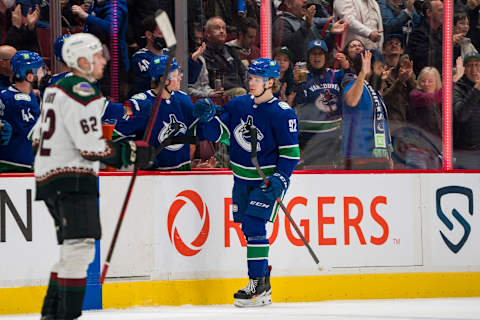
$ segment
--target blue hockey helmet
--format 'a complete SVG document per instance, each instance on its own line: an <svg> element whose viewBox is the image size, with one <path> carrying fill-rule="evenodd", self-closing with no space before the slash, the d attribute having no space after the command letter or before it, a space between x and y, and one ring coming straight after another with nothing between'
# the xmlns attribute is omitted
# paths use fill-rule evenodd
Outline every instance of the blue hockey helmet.
<svg viewBox="0 0 480 320"><path fill-rule="evenodd" d="M64 63L64 61L62 57L62 48L64 43L67 38L71 36L70 34L64 34L66 35L62 35L57 38L54 44L54 53L57 59L63 63Z"/></svg>
<svg viewBox="0 0 480 320"><path fill-rule="evenodd" d="M32 71L35 75L37 69L42 68L44 64L43 60L40 55L34 52L24 50L20 50L14 55L10 61L12 71L15 77L19 79L25 79L28 71Z"/></svg>
<svg viewBox="0 0 480 320"><path fill-rule="evenodd" d="M160 77L163 76L168 62L168 56L166 55L160 55L153 57L150 61L148 69L148 73L153 81L159 81ZM179 69L179 66L175 58L173 58L170 67L169 72L175 71L175 70Z"/></svg>
<svg viewBox="0 0 480 320"><path fill-rule="evenodd" d="M260 76L267 79L273 78L278 79L280 76L280 67L276 61L268 58L260 58L251 62L248 69L248 73L253 75Z"/></svg>

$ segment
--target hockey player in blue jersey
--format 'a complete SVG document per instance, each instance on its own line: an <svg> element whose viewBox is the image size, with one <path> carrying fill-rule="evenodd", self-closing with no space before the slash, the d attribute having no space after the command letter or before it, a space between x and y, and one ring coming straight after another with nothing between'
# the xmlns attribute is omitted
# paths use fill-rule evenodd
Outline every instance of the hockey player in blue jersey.
<svg viewBox="0 0 480 320"><path fill-rule="evenodd" d="M328 56L328 48L325 42L319 38L309 43L307 51L307 66L308 70L306 82L297 84L298 87L295 102L303 105L297 108L297 114L299 121L299 142L302 153L304 169L334 169L341 166L341 153L342 113L341 88L340 86L344 76L343 70L336 71L326 67Z"/></svg>
<svg viewBox="0 0 480 320"><path fill-rule="evenodd" d="M150 63L148 69L151 80L152 89L135 95L126 102L132 108L133 114L133 118L120 120L116 125L115 130L116 135L129 139L138 139L142 137L156 98L158 94L161 94L162 100L152 130L151 137L149 143L153 146L159 146L162 141L171 136L192 135L196 134L196 125L198 121L193 115L193 111L194 105L189 96L180 90L179 92L182 75L177 61L173 58L168 76L164 74L168 61L168 56L164 55L160 55L153 58ZM153 169L160 170L190 170L191 166L190 157L190 149L189 145L174 145L164 148L158 155L154 161ZM163 76L167 77L163 91L159 93L159 85Z"/></svg>
<svg viewBox="0 0 480 320"><path fill-rule="evenodd" d="M274 97L272 92L277 90L280 70L278 65L273 59L261 58L251 62L248 70L250 94L234 98L225 106L223 115L214 117L214 111L210 105L203 103L196 103L194 115L199 116L204 136L209 140L230 143L230 159L234 178L233 195L233 221L242 223L242 230L247 242L247 259L249 282L247 286L234 294L235 306L244 307L268 305L271 301L270 274L268 264L269 243L266 232L266 223L275 221L277 213L276 199L282 198L289 185L289 179L299 160L300 154L298 143L297 128L298 121L294 111L288 104ZM251 161L250 128L252 124L256 126L258 133L258 161L269 182L265 185Z"/></svg>
<svg viewBox="0 0 480 320"><path fill-rule="evenodd" d="M36 53L28 51L19 51L11 58L11 65L14 79L13 84L0 93L0 119L7 121L12 126L12 134L8 144L0 147L0 172L13 171L31 171L34 158L33 153L32 144L29 138L31 131L39 116L40 111L38 98L34 92L33 86L43 74L43 68L44 64L42 58Z"/></svg>
<svg viewBox="0 0 480 320"><path fill-rule="evenodd" d="M54 53L57 60L61 62L61 72L57 74L52 75L48 82L47 86L51 85L52 84L65 77L74 75L73 74L71 68L68 67L64 61L61 54L62 52L63 45L66 39L70 37L70 34L64 34L66 35L62 35L57 38L54 44Z"/></svg>

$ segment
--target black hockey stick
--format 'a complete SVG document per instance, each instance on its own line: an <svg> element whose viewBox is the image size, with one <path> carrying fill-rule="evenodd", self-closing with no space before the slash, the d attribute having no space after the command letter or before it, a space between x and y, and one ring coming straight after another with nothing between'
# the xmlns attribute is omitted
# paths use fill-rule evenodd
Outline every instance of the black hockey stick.
<svg viewBox="0 0 480 320"><path fill-rule="evenodd" d="M175 54L176 44L176 38L171 25L170 21L166 12L160 9L155 14L155 19L156 23L161 30L168 48L168 62L159 86L159 91L155 100L151 115L150 115L149 120L144 133L143 141L149 142L153 127L162 99L161 95L164 88L173 58ZM123 219L125 215L126 211L136 179L139 169L137 165L135 165L132 175L117 223L112 240L103 268L99 283L103 284L107 273L113 252L118 236ZM168 139L173 137L178 131L178 129L171 134L169 138L165 139L161 144L165 143L164 148L168 141ZM157 155L159 151L160 145L157 149Z"/></svg>
<svg viewBox="0 0 480 320"><path fill-rule="evenodd" d="M306 240L298 226L293 219L289 213L287 209L281 200L281 198L277 198L276 201L286 216L289 221L293 226L296 232L301 239L316 264L318 269L321 271L323 267L320 263L318 258L307 241ZM263 179L264 183L268 185L268 182L265 175L262 171L259 164L257 156L257 141L258 143L257 134L257 128L253 125L250 126L251 148L251 160L260 176Z"/></svg>

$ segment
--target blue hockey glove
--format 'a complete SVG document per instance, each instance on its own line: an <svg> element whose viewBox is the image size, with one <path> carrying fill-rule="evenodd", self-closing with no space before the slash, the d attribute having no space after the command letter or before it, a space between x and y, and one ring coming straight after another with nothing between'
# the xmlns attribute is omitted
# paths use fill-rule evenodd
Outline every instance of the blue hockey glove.
<svg viewBox="0 0 480 320"><path fill-rule="evenodd" d="M282 174L277 172L276 171L273 175L267 178L267 182L261 186L261 190L262 189L266 198L272 201L274 201L280 197L284 191L288 188L289 184L289 178Z"/></svg>
<svg viewBox="0 0 480 320"><path fill-rule="evenodd" d="M0 145L6 145L9 143L12 133L12 128L10 124L5 120L0 120Z"/></svg>
<svg viewBox="0 0 480 320"><path fill-rule="evenodd" d="M217 109L213 102L212 102L210 98L204 98L206 99L201 99L196 101L193 112L193 116L199 118L200 123L204 123L208 122L213 119L217 112Z"/></svg>

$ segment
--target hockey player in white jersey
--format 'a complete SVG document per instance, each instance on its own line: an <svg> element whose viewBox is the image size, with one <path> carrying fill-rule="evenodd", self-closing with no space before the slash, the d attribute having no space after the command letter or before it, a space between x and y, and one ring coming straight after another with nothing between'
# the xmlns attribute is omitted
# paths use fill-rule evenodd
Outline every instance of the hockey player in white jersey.
<svg viewBox="0 0 480 320"><path fill-rule="evenodd" d="M93 82L101 78L106 64L101 43L95 36L85 33L79 33L67 38L62 49L62 58L72 70L73 75L60 80L45 90L41 115L35 137L36 153L34 168L36 183L36 200L44 200L55 223L58 242L60 246L60 260L53 266L47 291L42 308L42 319L77 319L81 314L86 282L87 268L93 259L95 251L95 240L101 238L101 231L97 200L97 176L100 162L117 167L126 166L133 163L141 167L152 161L154 156L154 149L143 142L113 143L102 138L101 116L105 105L100 92Z"/></svg>

